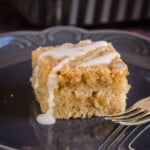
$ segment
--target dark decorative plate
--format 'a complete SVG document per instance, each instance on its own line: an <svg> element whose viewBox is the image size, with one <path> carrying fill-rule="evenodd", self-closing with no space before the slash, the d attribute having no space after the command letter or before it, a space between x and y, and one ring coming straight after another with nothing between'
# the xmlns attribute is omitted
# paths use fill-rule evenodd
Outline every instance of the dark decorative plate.
<svg viewBox="0 0 150 150"><path fill-rule="evenodd" d="M148 38L135 34L114 30L103 30L87 31L82 29L71 27L55 27L39 32L28 31L20 32L12 32L0 36L0 149L9 149L38 150L50 150L48 149L57 150L76 150L80 149L83 150L106 149L133 149L146 150L150 149L150 145L149 141L150 137L150 123L138 126L129 127L116 124L109 121L105 121L103 118L97 117L89 119L78 119L66 121L67 120L58 120L55 125L49 126L43 126L38 124L35 119L36 116L39 112L39 107L36 102L31 86L29 82L29 78L31 75L31 51L39 46L60 44L66 42L76 42L83 39L102 40L106 40L112 42L122 55L122 57L128 64L130 72L129 81L132 87L128 95L127 105L129 106L141 98L143 98L150 95L150 41Z"/></svg>

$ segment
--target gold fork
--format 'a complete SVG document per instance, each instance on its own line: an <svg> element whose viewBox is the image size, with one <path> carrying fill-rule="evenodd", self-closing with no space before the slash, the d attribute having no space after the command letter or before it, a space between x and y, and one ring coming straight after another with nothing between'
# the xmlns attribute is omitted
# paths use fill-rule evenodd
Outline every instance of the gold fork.
<svg viewBox="0 0 150 150"><path fill-rule="evenodd" d="M109 115L104 118L107 120L112 120L114 122L119 123L123 125L130 125L130 126L143 124L149 122L150 122L150 96L140 100L133 105L123 113L115 115Z"/></svg>

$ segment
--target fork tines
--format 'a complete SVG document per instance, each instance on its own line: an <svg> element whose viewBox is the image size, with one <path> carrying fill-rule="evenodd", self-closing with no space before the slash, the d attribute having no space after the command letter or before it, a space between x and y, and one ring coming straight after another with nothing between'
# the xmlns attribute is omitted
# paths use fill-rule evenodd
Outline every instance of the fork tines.
<svg viewBox="0 0 150 150"><path fill-rule="evenodd" d="M130 109L124 113L116 115L110 115L105 117L106 120L112 120L114 122L119 123L125 125L136 125L145 123L150 121L150 112L144 110L139 108L134 108L136 109Z"/></svg>

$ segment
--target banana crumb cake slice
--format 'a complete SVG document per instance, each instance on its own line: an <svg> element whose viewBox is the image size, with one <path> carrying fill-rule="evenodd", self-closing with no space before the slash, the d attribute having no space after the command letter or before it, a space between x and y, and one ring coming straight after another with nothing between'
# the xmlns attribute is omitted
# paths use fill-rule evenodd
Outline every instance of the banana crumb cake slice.
<svg viewBox="0 0 150 150"><path fill-rule="evenodd" d="M87 117L98 116L120 113L124 111L126 106L126 95L130 87L128 84L126 76L129 74L128 69L126 65L122 60L119 53L115 50L111 43L107 43L106 41L98 41L94 42L90 40L84 40L76 44L66 43L62 45L58 46L40 47L32 52L32 63L33 71L31 79L32 85L37 99L40 105L40 107L43 113L37 116L37 121L42 124L51 124L55 123L55 119L83 118Z"/></svg>

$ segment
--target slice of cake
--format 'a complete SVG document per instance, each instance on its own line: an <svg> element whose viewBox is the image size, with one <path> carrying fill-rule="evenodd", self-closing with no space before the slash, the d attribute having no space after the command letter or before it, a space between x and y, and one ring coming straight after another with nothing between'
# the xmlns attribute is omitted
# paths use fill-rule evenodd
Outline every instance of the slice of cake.
<svg viewBox="0 0 150 150"><path fill-rule="evenodd" d="M47 47L41 47L37 49L32 52L32 62L33 72L31 80L34 91L37 99L40 105L41 111L44 113L37 117L37 121L43 124L51 124L55 123L55 119L83 118L87 117L98 116L120 113L124 111L126 106L126 95L128 91L130 86L128 84L126 77L129 73L126 64L121 60L120 55L113 47L110 42L109 44L105 41L99 41L93 42L90 40L85 40L76 44L66 43L62 45L54 47L53 46Z"/></svg>

